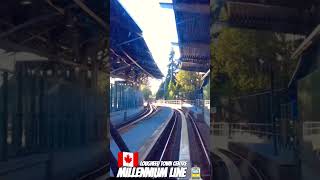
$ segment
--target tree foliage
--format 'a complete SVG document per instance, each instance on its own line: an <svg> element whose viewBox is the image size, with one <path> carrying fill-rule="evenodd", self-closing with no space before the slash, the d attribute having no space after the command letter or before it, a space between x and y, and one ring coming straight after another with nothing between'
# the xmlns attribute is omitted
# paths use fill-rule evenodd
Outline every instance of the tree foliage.
<svg viewBox="0 0 320 180"><path fill-rule="evenodd" d="M164 80L160 85L158 90L156 94L156 99L164 99L164 92L165 94L164 87Z"/></svg>
<svg viewBox="0 0 320 180"><path fill-rule="evenodd" d="M179 98L190 99L195 99L195 92L200 89L201 83L201 77L203 77L199 74L200 73L181 70L179 71L178 71L175 78L175 82L171 80L168 84L168 88L167 91L163 91L164 82L161 84L156 95L156 99L160 99L164 98L170 100Z"/></svg>
<svg viewBox="0 0 320 180"><path fill-rule="evenodd" d="M167 67L168 67L168 73L163 83L162 82L156 94L156 98L159 99L173 99L175 98L176 90L175 86L176 82L176 77L175 79L177 68L178 70L178 64L175 60L174 57L175 53L173 49L171 49L171 51L169 55L169 63Z"/></svg>
<svg viewBox="0 0 320 180"><path fill-rule="evenodd" d="M203 77L199 74L200 73L181 70L177 73L176 78L176 95L183 98L188 99L195 99L195 91L199 89L201 85L201 77Z"/></svg>
<svg viewBox="0 0 320 180"><path fill-rule="evenodd" d="M144 98L146 101L149 100L149 99L152 94L152 92L148 86L142 86L141 90L143 94Z"/></svg>
<svg viewBox="0 0 320 180"><path fill-rule="evenodd" d="M276 88L284 87L288 82L296 64L296 60L290 59L290 55L296 47L298 43L296 39L290 39L290 35L269 32L231 28L225 28L220 33L217 41L211 43L211 63L212 67L211 76L211 82L214 92L218 91L225 94L239 94L268 89L270 85L270 78L271 66L274 73L276 84Z"/></svg>
<svg viewBox="0 0 320 180"><path fill-rule="evenodd" d="M206 100L210 100L210 82L204 87L203 88L203 99Z"/></svg>
<svg viewBox="0 0 320 180"><path fill-rule="evenodd" d="M168 100L172 100L176 98L177 92L176 86L173 80L172 79L169 83L167 92L168 94L167 93L167 98Z"/></svg>

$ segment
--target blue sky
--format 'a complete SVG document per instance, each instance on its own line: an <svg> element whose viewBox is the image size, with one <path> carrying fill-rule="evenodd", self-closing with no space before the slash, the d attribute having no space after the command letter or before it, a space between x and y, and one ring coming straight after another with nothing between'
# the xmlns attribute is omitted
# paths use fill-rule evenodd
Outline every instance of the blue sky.
<svg viewBox="0 0 320 180"><path fill-rule="evenodd" d="M178 46L172 46L171 42L178 42L178 39L176 29L175 18L173 10L165 8L160 7L160 2L171 2L171 0L119 0L119 1L139 26L143 32L143 36L155 61L163 74L166 75L167 73L167 65L169 61L168 59L171 48L173 47L175 51L175 58L179 58L180 55ZM161 82L161 80L150 79L150 83L149 84L153 93L156 92Z"/></svg>

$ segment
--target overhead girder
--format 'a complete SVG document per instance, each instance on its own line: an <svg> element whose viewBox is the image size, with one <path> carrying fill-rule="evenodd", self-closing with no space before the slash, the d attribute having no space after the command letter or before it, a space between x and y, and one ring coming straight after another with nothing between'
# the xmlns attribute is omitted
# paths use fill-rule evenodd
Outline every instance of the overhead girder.
<svg viewBox="0 0 320 180"><path fill-rule="evenodd" d="M107 42L106 32L101 28L97 28L99 23L95 24L96 20L90 18L89 15L78 10L81 9L78 5L73 2L60 3L63 1L55 0L53 4L48 5L49 0L41 5L42 8L38 9L34 9L41 2L34 1L25 8L16 1L12 1L8 7L17 9L21 8L28 9L29 13L33 8L35 13L29 14L23 14L19 11L1 11L2 16L0 19L0 32L0 48L9 51L17 52L22 51L34 53L43 56L65 63L76 65L83 67L91 68L91 62L86 60L91 59L98 62L102 68L106 68L108 66L106 61L107 61L105 50L107 46L106 40ZM97 15L97 8L92 9L93 5L92 7L87 6L91 11ZM83 57L83 65L78 65L81 61L74 61L74 59L79 59ZM63 13L59 12L53 6L63 9ZM103 15L103 20L107 23L107 19ZM91 47L85 45L90 41ZM102 54L98 55L96 54L102 50ZM72 22L67 22L70 18ZM106 10L104 14L108 14ZM100 44L98 45L92 46L94 44ZM92 4L92 2L86 4ZM20 18L20 20L15 20Z"/></svg>
<svg viewBox="0 0 320 180"><path fill-rule="evenodd" d="M180 2L173 5L172 3L161 3L159 4L163 7L167 7L172 8L176 11L186 12L191 13L208 14L210 14L210 7L204 4L200 3L191 4L187 3Z"/></svg>
<svg viewBox="0 0 320 180"><path fill-rule="evenodd" d="M227 16L226 24L229 26L234 27L253 29L274 31L275 32L298 34L307 34L315 25L319 23L319 2L313 1L315 0L296 2L286 1L282 1L269 0L262 2L255 0L226 0L225 5Z"/></svg>
<svg viewBox="0 0 320 180"><path fill-rule="evenodd" d="M179 41L180 57L180 69L190 71L206 72L209 69L210 61L210 4L209 0L202 0L198 1L192 0L173 0L173 8L175 15L177 27Z"/></svg>

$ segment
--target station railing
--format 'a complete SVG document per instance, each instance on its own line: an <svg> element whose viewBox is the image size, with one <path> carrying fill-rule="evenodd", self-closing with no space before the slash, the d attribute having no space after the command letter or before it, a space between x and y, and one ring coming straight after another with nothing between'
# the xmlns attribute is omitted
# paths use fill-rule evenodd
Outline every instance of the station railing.
<svg viewBox="0 0 320 180"><path fill-rule="evenodd" d="M157 100L156 103L161 104L169 104L178 105L187 104L199 106L205 106L209 108L210 106L210 100L206 100L198 99L196 100Z"/></svg>
<svg viewBox="0 0 320 180"><path fill-rule="evenodd" d="M319 122L305 121L307 122L303 122L303 134L304 136L319 135L320 133L320 122Z"/></svg>
<svg viewBox="0 0 320 180"><path fill-rule="evenodd" d="M272 129L272 124L268 123L234 123L221 122L217 123L212 123L212 131L213 135L218 136L231 136L235 134L250 134L255 135L260 137L264 136L269 137L273 135L275 135L279 136L279 133L277 132L274 133ZM278 130L279 125L278 123L276 126Z"/></svg>

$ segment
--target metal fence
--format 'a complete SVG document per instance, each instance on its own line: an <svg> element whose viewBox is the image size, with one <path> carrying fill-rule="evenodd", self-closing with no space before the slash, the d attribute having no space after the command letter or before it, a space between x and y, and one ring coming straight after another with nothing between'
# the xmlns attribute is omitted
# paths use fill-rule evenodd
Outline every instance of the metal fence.
<svg viewBox="0 0 320 180"><path fill-rule="evenodd" d="M203 106L210 107L210 100L207 100L198 99L194 100L157 100L156 103L163 104L169 104L178 105L187 104L199 106Z"/></svg>
<svg viewBox="0 0 320 180"><path fill-rule="evenodd" d="M270 137L274 135L279 136L279 132L273 133L272 128L272 124L258 123L229 123L221 122L219 123L213 123L212 131L213 135L218 136L230 136L242 134L249 134L254 135L260 137L264 136L266 137ZM279 124L276 124L277 128L279 127Z"/></svg>
<svg viewBox="0 0 320 180"><path fill-rule="evenodd" d="M114 84L110 84L110 106L111 112L129 109L132 108L136 108L142 106L143 106L143 94L139 90L138 88L133 86L131 83L127 83L123 81L116 81Z"/></svg>
<svg viewBox="0 0 320 180"><path fill-rule="evenodd" d="M212 109L211 133L215 136L219 136L234 137L243 135L267 139L273 138L274 141L281 147L287 146L288 144L292 145L295 141L297 137L296 135L297 127L297 120L294 114L295 103L288 97L286 90L280 90L273 94L272 99L270 91L243 96L235 98L221 98L218 106L213 108Z"/></svg>
<svg viewBox="0 0 320 180"><path fill-rule="evenodd" d="M316 135L320 135L320 122L305 121L304 123L303 121L303 135L306 136Z"/></svg>
<svg viewBox="0 0 320 180"><path fill-rule="evenodd" d="M9 158L42 152L46 152L58 149L75 147L94 142L105 140L107 137L107 127L106 112L103 95L98 93L95 89L88 86L84 86L76 78L75 72L68 70L60 70L47 66L41 66L37 64L19 62L16 66L16 73L0 71L0 108L1 112L0 121L0 160L5 160ZM79 71L79 79L86 79L80 76L86 76L87 71Z"/></svg>

